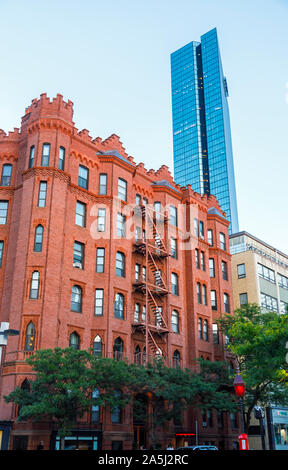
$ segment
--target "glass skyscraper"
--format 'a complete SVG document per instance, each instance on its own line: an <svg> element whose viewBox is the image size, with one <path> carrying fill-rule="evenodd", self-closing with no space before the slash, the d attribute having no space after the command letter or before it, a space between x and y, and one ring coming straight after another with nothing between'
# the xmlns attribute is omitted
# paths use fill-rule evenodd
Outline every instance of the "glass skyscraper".
<svg viewBox="0 0 288 470"><path fill-rule="evenodd" d="M193 189L201 194L214 194L230 222L229 233L235 233L239 231L232 148L229 112L227 99L228 93L227 83L223 73L216 27L200 37L202 42L193 41L171 54L172 117L173 123L174 180L185 187L189 183Z"/></svg>

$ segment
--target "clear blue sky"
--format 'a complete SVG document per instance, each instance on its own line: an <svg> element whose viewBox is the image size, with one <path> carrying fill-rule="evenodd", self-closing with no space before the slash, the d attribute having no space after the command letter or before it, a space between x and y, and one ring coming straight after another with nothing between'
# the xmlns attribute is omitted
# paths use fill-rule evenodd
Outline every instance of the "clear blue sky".
<svg viewBox="0 0 288 470"><path fill-rule="evenodd" d="M0 0L1 71L0 76L0 127L7 132L20 125L20 118L32 99L44 92L51 98L58 93L74 102L74 121L78 129L87 128L92 136L105 138L114 133L119 135L128 153L138 162L143 161L148 169L167 164L173 174L170 72L170 53L211 29L217 27L224 71L228 81L230 111L240 229L248 231L288 254L287 180L288 168L288 64L287 55L288 33L288 0L243 0L238 2L229 0L108 0L104 1L94 0L52 0L45 2L30 0Z"/></svg>

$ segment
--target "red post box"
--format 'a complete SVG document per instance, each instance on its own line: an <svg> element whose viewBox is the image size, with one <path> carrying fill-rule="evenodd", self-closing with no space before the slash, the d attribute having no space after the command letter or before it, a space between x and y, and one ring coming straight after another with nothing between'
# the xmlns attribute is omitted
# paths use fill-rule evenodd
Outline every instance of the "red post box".
<svg viewBox="0 0 288 470"><path fill-rule="evenodd" d="M248 435L244 433L238 436L239 442L240 451L241 450L249 450L249 448Z"/></svg>

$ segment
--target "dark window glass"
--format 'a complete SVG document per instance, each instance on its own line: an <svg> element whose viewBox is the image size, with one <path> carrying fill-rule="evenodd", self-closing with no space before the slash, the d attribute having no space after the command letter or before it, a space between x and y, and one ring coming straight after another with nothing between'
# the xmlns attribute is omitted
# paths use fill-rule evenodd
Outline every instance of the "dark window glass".
<svg viewBox="0 0 288 470"><path fill-rule="evenodd" d="M34 161L35 151L35 147L34 145L30 147L29 160L28 167L29 169L33 167Z"/></svg>
<svg viewBox="0 0 288 470"><path fill-rule="evenodd" d="M125 277L125 255L121 252L117 252L116 255L116 275L121 277Z"/></svg>
<svg viewBox="0 0 288 470"><path fill-rule="evenodd" d="M100 418L100 406L96 404L95 403L100 396L100 392L99 389L95 389L92 393L92 398L94 402L94 400L96 401L92 404L91 411L91 421L92 423L96 423L99 422Z"/></svg>
<svg viewBox="0 0 288 470"><path fill-rule="evenodd" d="M82 227L85 227L86 225L86 204L79 201L77 201L76 204L76 212L75 221L76 225L78 225Z"/></svg>
<svg viewBox="0 0 288 470"><path fill-rule="evenodd" d="M224 309L225 313L230 313L230 308L229 295L225 293L224 294Z"/></svg>
<svg viewBox="0 0 288 470"><path fill-rule="evenodd" d="M74 243L73 262L73 267L79 268L82 269L84 268L84 244L76 241Z"/></svg>
<svg viewBox="0 0 288 470"><path fill-rule="evenodd" d="M2 168L1 185L2 186L10 186L11 182L12 170L12 165L10 164L4 164Z"/></svg>
<svg viewBox="0 0 288 470"><path fill-rule="evenodd" d="M80 165L79 164L78 177L78 186L79 186L84 189L88 190L88 186L89 172L88 168L84 166Z"/></svg>
<svg viewBox="0 0 288 470"><path fill-rule="evenodd" d="M93 354L98 357L101 357L102 355L102 340L100 336L98 335L94 338L93 347Z"/></svg>
<svg viewBox="0 0 288 470"><path fill-rule="evenodd" d="M181 359L180 352L177 350L175 350L173 354L173 365L174 369L176 367L180 367Z"/></svg>
<svg viewBox="0 0 288 470"><path fill-rule="evenodd" d="M35 335L36 331L33 322L30 322L27 327L26 330L25 341L25 345L24 350L27 351L34 351L35 345Z"/></svg>
<svg viewBox="0 0 288 470"><path fill-rule="evenodd" d="M75 284L72 288L71 297L71 311L77 312L81 313L82 309L82 289L80 286L76 285Z"/></svg>
<svg viewBox="0 0 288 470"><path fill-rule="evenodd" d="M240 264L238 265L237 266L237 272L239 280L241 278L245 278L246 276L245 264Z"/></svg>
<svg viewBox="0 0 288 470"><path fill-rule="evenodd" d="M224 261L222 261L222 274L223 280L228 280L228 276L227 263Z"/></svg>
<svg viewBox="0 0 288 470"><path fill-rule="evenodd" d="M242 293L239 295L240 299L240 305L244 305L248 303L248 294L246 293Z"/></svg>
<svg viewBox="0 0 288 470"><path fill-rule="evenodd" d="M72 349L79 350L80 348L80 339L79 335L75 332L74 332L70 334L69 341L69 347L74 348Z"/></svg>
<svg viewBox="0 0 288 470"><path fill-rule="evenodd" d="M41 252L42 250L43 239L43 235L44 229L42 225L38 225L35 230L34 250L36 252Z"/></svg>
<svg viewBox="0 0 288 470"><path fill-rule="evenodd" d="M123 359L124 345L123 340L119 337L115 339L113 347L113 355L114 359L119 360Z"/></svg>
<svg viewBox="0 0 288 470"><path fill-rule="evenodd" d="M2 267L3 256L4 246L4 241L0 241L0 267Z"/></svg>
<svg viewBox="0 0 288 470"><path fill-rule="evenodd" d="M111 420L113 424L121 423L122 419L122 411L120 406L114 406L111 410ZM115 395L118 400L121 400L122 395L121 391L117 390L115 391ZM118 446L117 447L118 449Z"/></svg>
<svg viewBox="0 0 288 470"><path fill-rule="evenodd" d="M217 299L216 292L215 290L211 290L211 304L212 310L217 310Z"/></svg>
<svg viewBox="0 0 288 470"><path fill-rule="evenodd" d="M44 143L42 147L42 151L41 166L49 166L50 152L50 144L48 143Z"/></svg>
<svg viewBox="0 0 288 470"><path fill-rule="evenodd" d="M65 165L65 148L61 146L59 149L59 164L58 168L63 171L64 171Z"/></svg>
<svg viewBox="0 0 288 470"><path fill-rule="evenodd" d="M124 319L124 295L120 293L117 293L115 297L114 308L114 314L115 318L122 319Z"/></svg>

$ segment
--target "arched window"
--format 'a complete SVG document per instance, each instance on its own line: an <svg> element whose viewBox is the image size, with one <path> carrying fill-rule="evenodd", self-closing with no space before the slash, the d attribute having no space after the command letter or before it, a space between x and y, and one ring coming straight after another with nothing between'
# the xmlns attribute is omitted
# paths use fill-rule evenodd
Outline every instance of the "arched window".
<svg viewBox="0 0 288 470"><path fill-rule="evenodd" d="M172 331L175 333L179 333L179 315L178 311L174 310L172 312Z"/></svg>
<svg viewBox="0 0 288 470"><path fill-rule="evenodd" d="M28 325L26 329L25 340L25 348L24 346L25 351L34 351L35 343L35 334L36 332L35 327L32 321L28 324Z"/></svg>
<svg viewBox="0 0 288 470"><path fill-rule="evenodd" d="M12 165L10 164L4 164L2 168L1 185L2 186L10 186L11 182L12 169Z"/></svg>
<svg viewBox="0 0 288 470"><path fill-rule="evenodd" d="M71 297L71 311L77 312L81 312L82 310L82 289L80 286L76 285L75 284L72 288Z"/></svg>
<svg viewBox="0 0 288 470"><path fill-rule="evenodd" d="M180 367L180 358L181 360L180 352L177 350L175 350L173 354L173 367Z"/></svg>
<svg viewBox="0 0 288 470"><path fill-rule="evenodd" d="M118 251L116 254L116 275L121 277L125 277L125 257L124 253Z"/></svg>
<svg viewBox="0 0 288 470"><path fill-rule="evenodd" d="M203 332L204 340L207 341L209 340L208 333L208 320L204 320L204 325Z"/></svg>
<svg viewBox="0 0 288 470"><path fill-rule="evenodd" d="M146 346L143 348L142 359L143 364L147 363L146 362L146 358L147 360L146 355Z"/></svg>
<svg viewBox="0 0 288 470"><path fill-rule="evenodd" d="M93 354L98 357L101 357L102 355L102 340L100 336L98 335L94 338L93 347Z"/></svg>
<svg viewBox="0 0 288 470"><path fill-rule="evenodd" d="M119 337L117 337L114 342L113 349L113 355L114 359L119 360L123 358L123 354L124 346L123 340Z"/></svg>
<svg viewBox="0 0 288 470"><path fill-rule="evenodd" d="M39 282L40 278L39 273L38 271L34 271L32 274L32 276L30 286L30 299L38 299L39 293Z"/></svg>
<svg viewBox="0 0 288 470"><path fill-rule="evenodd" d="M124 319L124 295L120 293L116 293L114 305L114 314L115 318Z"/></svg>
<svg viewBox="0 0 288 470"><path fill-rule="evenodd" d="M42 250L43 239L43 235L44 229L42 225L38 225L35 230L34 248L34 251L37 252L41 252Z"/></svg>
<svg viewBox="0 0 288 470"><path fill-rule="evenodd" d="M80 348L80 339L79 335L75 332L74 332L70 334L69 341L69 347L74 348L72 349L79 350Z"/></svg>
<svg viewBox="0 0 288 470"><path fill-rule="evenodd" d="M135 349L134 357L134 361L136 365L137 364L140 365L141 363L141 350L139 345L137 345Z"/></svg>

